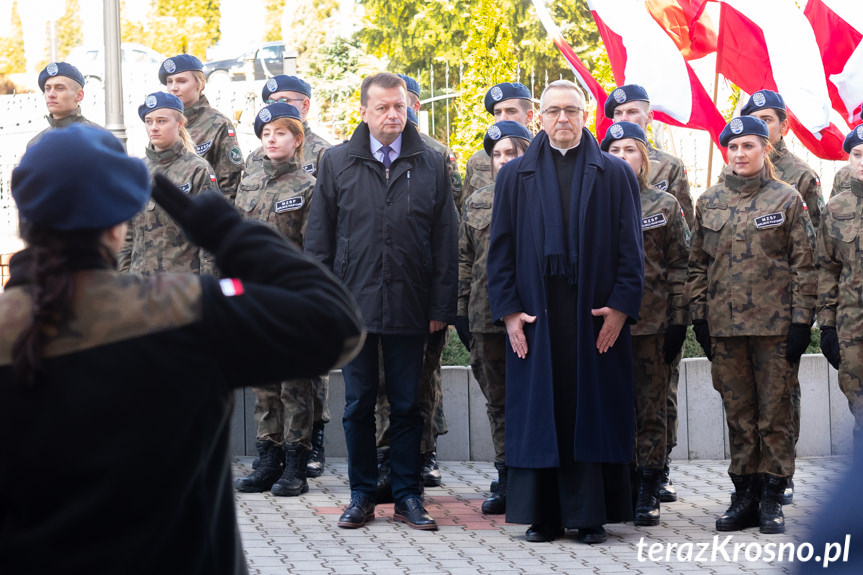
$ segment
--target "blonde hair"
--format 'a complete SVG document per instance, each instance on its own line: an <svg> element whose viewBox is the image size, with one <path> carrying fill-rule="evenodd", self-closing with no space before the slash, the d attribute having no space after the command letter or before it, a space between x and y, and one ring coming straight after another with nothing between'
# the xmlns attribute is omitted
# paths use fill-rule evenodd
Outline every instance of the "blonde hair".
<svg viewBox="0 0 863 575"><path fill-rule="evenodd" d="M637 179L640 185L645 188L650 186L649 180L650 176L650 163L647 146L639 140L635 140L638 149L640 153L642 162L641 167L637 174Z"/></svg>
<svg viewBox="0 0 863 575"><path fill-rule="evenodd" d="M266 125L271 125L275 128L287 128L293 135L298 144L294 154L294 160L299 163L303 153L303 148L305 140L305 132L301 122L293 118L281 117L273 120Z"/></svg>
<svg viewBox="0 0 863 575"><path fill-rule="evenodd" d="M198 88L198 94L199 98L203 94L206 84L206 79L202 71L196 70L191 70L192 74L196 81Z"/></svg>

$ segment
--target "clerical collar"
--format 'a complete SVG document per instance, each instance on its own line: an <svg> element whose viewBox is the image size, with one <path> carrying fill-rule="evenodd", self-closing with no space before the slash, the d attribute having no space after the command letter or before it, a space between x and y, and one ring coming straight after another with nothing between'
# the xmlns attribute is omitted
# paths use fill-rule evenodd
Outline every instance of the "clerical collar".
<svg viewBox="0 0 863 575"><path fill-rule="evenodd" d="M549 143L550 147L553 149L559 151L562 156L566 156L567 152L571 150L575 149L579 147L581 143L581 139L575 146L568 148L559 148Z"/></svg>

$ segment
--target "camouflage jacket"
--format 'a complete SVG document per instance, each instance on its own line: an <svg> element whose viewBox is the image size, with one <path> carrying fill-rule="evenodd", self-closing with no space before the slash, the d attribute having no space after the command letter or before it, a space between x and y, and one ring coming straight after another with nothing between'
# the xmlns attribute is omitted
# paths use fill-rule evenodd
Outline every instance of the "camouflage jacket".
<svg viewBox="0 0 863 575"><path fill-rule="evenodd" d="M493 183L491 171L491 160L484 150L480 149L469 158L466 167L466 172L461 197L455 206L461 211L465 200L476 191Z"/></svg>
<svg viewBox="0 0 863 575"><path fill-rule="evenodd" d="M444 157L447 168L451 191L454 205L459 206L462 199L462 182L460 173L457 164L455 154L446 146L427 134L420 133L421 140L429 147L437 151Z"/></svg>
<svg viewBox="0 0 863 575"><path fill-rule="evenodd" d="M839 337L844 340L863 340L863 263L861 247L863 240L863 183L855 179L848 182L848 191L837 195L830 199L825 208L817 241L818 285L818 322L823 327L836 327Z"/></svg>
<svg viewBox="0 0 863 575"><path fill-rule="evenodd" d="M304 133L303 154L303 162L302 169L314 177L317 177L317 172L321 157L326 150L332 146L328 141L313 132L310 128L307 122L303 122ZM250 153L245 162L244 176L250 175L262 169L264 156L263 147L259 147Z"/></svg>
<svg viewBox="0 0 863 575"><path fill-rule="evenodd" d="M800 194L783 182L768 179L763 173L750 178L741 178L732 173L726 175L726 182L711 187L698 198L686 286L692 321L708 320L712 336L779 336L787 333L791 323L811 324L814 311L817 279L813 250L814 231Z"/></svg>
<svg viewBox="0 0 863 575"><path fill-rule="evenodd" d="M185 109L185 115L187 119L187 128L193 142L195 142L198 155L206 160L212 167L216 174L219 188L227 197L233 200L242 174L243 164L243 157L239 147L232 122L225 116L210 106L206 97L202 95L197 103Z"/></svg>
<svg viewBox="0 0 863 575"><path fill-rule="evenodd" d="M79 106L73 113L59 120L55 120L51 114L44 116L50 125L40 132L29 141L26 146L28 149L37 142L47 133L52 130L65 127L75 123L79 123L86 125L98 127L102 127L84 117Z"/></svg>
<svg viewBox="0 0 863 575"><path fill-rule="evenodd" d="M474 333L505 333L505 328L494 323L491 313L488 292L488 279L486 265L490 236L490 227L494 195L494 185L490 184L475 192L466 200L459 228L459 255L458 266L459 270L457 315L468 317L470 330Z"/></svg>
<svg viewBox="0 0 863 575"><path fill-rule="evenodd" d="M632 335L649 335L665 333L668 325L686 325L688 321L688 306L684 294L689 254L690 232L679 203L671 194L652 188L641 187L641 204L644 258L644 290L638 322L631 328Z"/></svg>
<svg viewBox="0 0 863 575"><path fill-rule="evenodd" d="M695 219L692 198L686 169L682 161L674 156L648 145L648 155L650 162L650 183L652 187L669 193L676 198L683 211L687 225L691 228L694 224Z"/></svg>
<svg viewBox="0 0 863 575"><path fill-rule="evenodd" d="M146 275L159 272L215 273L214 256L189 242L177 224L163 209L150 199L142 212L132 220L127 238L132 237L124 249L130 256L120 255L121 269L125 268L124 260L129 260L129 271ZM146 161L151 174L164 174L183 191L195 196L206 190L218 191L215 176L208 162L187 150L179 141L173 148L160 152L155 151L151 145L146 148Z"/></svg>
<svg viewBox="0 0 863 575"><path fill-rule="evenodd" d="M846 164L839 170L835 174L831 191L830 198L832 198L843 191L851 190L851 180L855 179L853 173L851 166Z"/></svg>
<svg viewBox="0 0 863 575"><path fill-rule="evenodd" d="M275 228L287 238L302 248L306 225L316 179L293 162L274 164L265 156L260 170L243 178L240 184L235 202L241 213L246 217L265 222Z"/></svg>

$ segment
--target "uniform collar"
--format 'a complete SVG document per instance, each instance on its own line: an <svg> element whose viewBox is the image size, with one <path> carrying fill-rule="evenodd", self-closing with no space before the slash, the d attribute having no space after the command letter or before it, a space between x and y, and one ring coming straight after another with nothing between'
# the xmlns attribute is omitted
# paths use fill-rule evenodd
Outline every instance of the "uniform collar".
<svg viewBox="0 0 863 575"><path fill-rule="evenodd" d="M852 193L859 197L863 197L863 182L856 178L852 176L852 178L849 182Z"/></svg>
<svg viewBox="0 0 863 575"><path fill-rule="evenodd" d="M46 118L50 125L54 128L61 128L66 127L74 123L86 120L83 116L80 106L78 106L73 112L61 119L57 120L49 113Z"/></svg>
<svg viewBox="0 0 863 575"><path fill-rule="evenodd" d="M205 109L210 107L208 100L205 95L202 94L196 103L190 106L184 108L184 114L190 122L194 119L198 118Z"/></svg>
<svg viewBox="0 0 863 575"><path fill-rule="evenodd" d="M263 167L265 174L272 179L276 179L285 174L296 171L299 167L299 164L294 160L277 164L271 161L268 157L264 156L263 161Z"/></svg>
<svg viewBox="0 0 863 575"><path fill-rule="evenodd" d="M783 137L781 137L779 141L774 145L773 145L769 155L771 162L776 163L780 159L787 155L789 151Z"/></svg>
<svg viewBox="0 0 863 575"><path fill-rule="evenodd" d="M173 161L186 153L185 145L180 141L179 141L170 148L162 151L156 151L152 144L148 144L146 151L147 158L156 163L165 164Z"/></svg>
<svg viewBox="0 0 863 575"><path fill-rule="evenodd" d="M758 191L772 180L767 175L766 165L760 173L748 178L744 178L732 172L726 175L725 183L729 190L744 196L752 194Z"/></svg>

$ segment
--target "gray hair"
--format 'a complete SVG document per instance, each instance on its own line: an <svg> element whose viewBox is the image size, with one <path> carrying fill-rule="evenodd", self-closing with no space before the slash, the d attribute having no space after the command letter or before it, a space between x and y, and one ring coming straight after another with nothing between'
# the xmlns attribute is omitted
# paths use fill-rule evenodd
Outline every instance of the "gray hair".
<svg viewBox="0 0 863 575"><path fill-rule="evenodd" d="M554 89L561 89L572 90L577 94L578 106L585 110L586 108L586 102L584 94L581 88L571 80L559 79L548 84L542 93L540 100L540 110L545 110L545 101L546 93Z"/></svg>

